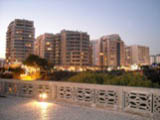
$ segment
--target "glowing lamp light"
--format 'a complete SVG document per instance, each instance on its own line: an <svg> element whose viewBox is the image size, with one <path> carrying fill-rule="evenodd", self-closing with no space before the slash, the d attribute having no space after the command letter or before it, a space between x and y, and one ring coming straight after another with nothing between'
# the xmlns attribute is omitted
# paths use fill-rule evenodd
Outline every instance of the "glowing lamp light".
<svg viewBox="0 0 160 120"><path fill-rule="evenodd" d="M22 69L24 69L25 73L24 74L20 74L20 79L23 80L38 80L36 79L40 78L40 68L36 67L26 66L28 65L22 65Z"/></svg>
<svg viewBox="0 0 160 120"><path fill-rule="evenodd" d="M46 102L39 102L38 106L39 105L44 111L48 106L48 103Z"/></svg>
<svg viewBox="0 0 160 120"><path fill-rule="evenodd" d="M54 103L51 103L43 101L34 101L30 102L31 105L35 105L39 108L41 109L41 110L43 116L45 112L45 115L47 111L48 113L47 108L48 108L54 105L52 104Z"/></svg>
<svg viewBox="0 0 160 120"><path fill-rule="evenodd" d="M132 66L131 64L131 70L134 71L139 69L139 66L137 64L133 64Z"/></svg>
<svg viewBox="0 0 160 120"><path fill-rule="evenodd" d="M48 98L48 95L45 93L41 93L39 96L40 100L44 100Z"/></svg>

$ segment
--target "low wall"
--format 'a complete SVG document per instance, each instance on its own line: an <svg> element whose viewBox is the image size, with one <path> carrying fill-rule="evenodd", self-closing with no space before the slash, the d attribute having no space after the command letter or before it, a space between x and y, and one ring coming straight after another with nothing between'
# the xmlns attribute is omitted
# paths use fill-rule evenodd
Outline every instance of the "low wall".
<svg viewBox="0 0 160 120"><path fill-rule="evenodd" d="M9 80L4 79L0 79L0 95L9 95L26 97L30 97L35 98L42 92L44 92L48 94L49 98L55 100L59 101L63 101L82 105L96 107L100 107L108 109L112 109L112 110L129 112L151 117L158 116L160 115L160 89L141 88L139 87L129 87L117 86L103 85L87 84L73 83L61 82L31 81Z"/></svg>

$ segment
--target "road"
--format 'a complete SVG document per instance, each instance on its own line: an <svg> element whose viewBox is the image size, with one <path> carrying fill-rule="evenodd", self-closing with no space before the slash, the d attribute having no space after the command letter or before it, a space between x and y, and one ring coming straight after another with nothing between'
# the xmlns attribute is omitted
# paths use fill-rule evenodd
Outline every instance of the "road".
<svg viewBox="0 0 160 120"><path fill-rule="evenodd" d="M117 112L101 109L90 108L88 107L83 107L76 105L67 104L58 102L39 102L35 100L27 98L15 97L5 97L7 98L0 97L0 120L147 120L147 119L136 115L132 115L127 113Z"/></svg>

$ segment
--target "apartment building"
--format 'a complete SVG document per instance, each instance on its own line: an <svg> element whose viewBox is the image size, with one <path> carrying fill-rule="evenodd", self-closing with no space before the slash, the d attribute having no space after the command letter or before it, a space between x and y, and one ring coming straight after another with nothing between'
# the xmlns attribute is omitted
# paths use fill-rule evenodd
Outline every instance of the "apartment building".
<svg viewBox="0 0 160 120"><path fill-rule="evenodd" d="M88 34L84 32L74 31L62 30L60 34L61 34L61 65L66 66L88 66L89 64L89 36Z"/></svg>
<svg viewBox="0 0 160 120"><path fill-rule="evenodd" d="M160 54L157 54L156 57L156 63L158 63L159 65L160 61Z"/></svg>
<svg viewBox="0 0 160 120"><path fill-rule="evenodd" d="M88 34L84 32L74 31L62 30L61 32L53 35L54 34L45 34L38 36L35 42L35 54L41 57L46 59L56 66L87 66L90 64L89 59L89 51L90 53L89 46L89 36Z"/></svg>
<svg viewBox="0 0 160 120"><path fill-rule="evenodd" d="M0 58L0 68L3 68L5 64L5 59Z"/></svg>
<svg viewBox="0 0 160 120"><path fill-rule="evenodd" d="M155 64L159 64L160 62L160 54L156 54L158 55L151 55L150 58L150 64L157 63Z"/></svg>
<svg viewBox="0 0 160 120"><path fill-rule="evenodd" d="M100 38L100 47L99 60L99 64L100 66L115 67L121 66L125 64L125 51L124 42L123 42L118 34L114 34L110 35L104 36Z"/></svg>
<svg viewBox="0 0 160 120"><path fill-rule="evenodd" d="M125 65L128 66L132 65L132 52L131 47L126 46L125 49Z"/></svg>
<svg viewBox="0 0 160 120"><path fill-rule="evenodd" d="M9 24L6 36L6 56L7 62L13 62L17 61L21 62L25 60L29 55L33 53L34 39L35 34L35 30L33 21L26 20L22 19L16 19Z"/></svg>
<svg viewBox="0 0 160 120"><path fill-rule="evenodd" d="M93 51L92 53L93 49L92 51L92 45L90 41L89 46L89 53L88 51L89 57L89 66L93 66L93 60L92 55L93 57Z"/></svg>
<svg viewBox="0 0 160 120"><path fill-rule="evenodd" d="M63 48L61 46L61 35L62 34L58 33L54 35L53 48L53 59L54 57L53 61L54 65L60 66L61 64L61 53Z"/></svg>
<svg viewBox="0 0 160 120"><path fill-rule="evenodd" d="M126 57L126 64L129 65L137 64L138 65L149 65L150 63L150 62L149 47L144 46L140 45L134 45L126 47L125 51L126 55L125 59Z"/></svg>
<svg viewBox="0 0 160 120"><path fill-rule="evenodd" d="M95 66L99 66L100 64L99 58L100 48L100 40L98 39L96 40L92 40L90 41L92 52L91 57L92 61L92 65Z"/></svg>
<svg viewBox="0 0 160 120"><path fill-rule="evenodd" d="M35 39L34 48L34 53L40 57L45 59L48 60L49 63L53 63L54 61L54 47L53 49L54 45L53 47L54 43L53 44L54 40L54 35L49 33L45 33L45 34L38 36L36 40Z"/></svg>

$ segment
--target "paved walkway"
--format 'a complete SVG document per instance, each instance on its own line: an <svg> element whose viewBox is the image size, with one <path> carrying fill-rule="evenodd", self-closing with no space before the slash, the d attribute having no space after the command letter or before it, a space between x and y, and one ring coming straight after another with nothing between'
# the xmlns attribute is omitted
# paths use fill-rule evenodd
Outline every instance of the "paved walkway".
<svg viewBox="0 0 160 120"><path fill-rule="evenodd" d="M110 111L92 108L82 107L74 105L61 103L53 103L55 102L50 103L38 102L35 100L30 99L26 98L14 97L8 97L4 98L0 97L0 120L148 120L146 119L136 115L132 115L127 113L123 113Z"/></svg>

